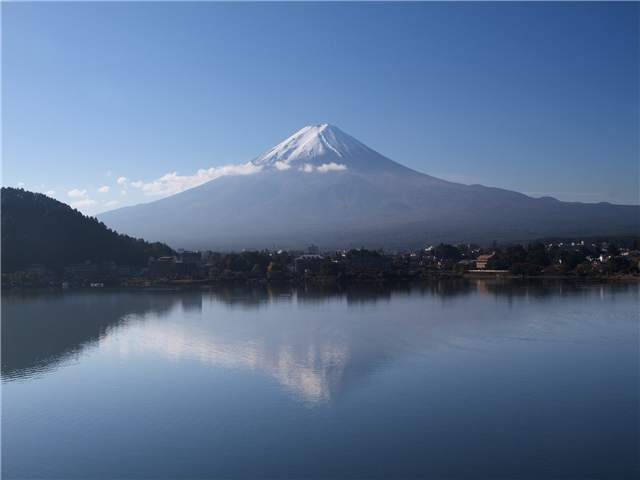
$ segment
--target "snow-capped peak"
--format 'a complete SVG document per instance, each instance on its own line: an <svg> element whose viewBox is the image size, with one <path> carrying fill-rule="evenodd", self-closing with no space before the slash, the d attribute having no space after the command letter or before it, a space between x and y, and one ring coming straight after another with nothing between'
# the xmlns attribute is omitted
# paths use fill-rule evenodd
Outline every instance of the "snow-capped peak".
<svg viewBox="0 0 640 480"><path fill-rule="evenodd" d="M345 160L349 157L374 154L376 153L357 140L343 132L336 127L328 124L306 126L305 127L261 156L252 161L255 165L272 166L281 170L290 168L292 163L304 165L319 164L329 164L321 157L331 157Z"/></svg>

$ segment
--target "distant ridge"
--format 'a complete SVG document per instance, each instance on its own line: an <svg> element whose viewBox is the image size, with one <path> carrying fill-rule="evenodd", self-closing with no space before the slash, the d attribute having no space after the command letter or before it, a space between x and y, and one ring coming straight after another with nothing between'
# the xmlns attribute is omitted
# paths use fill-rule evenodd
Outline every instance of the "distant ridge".
<svg viewBox="0 0 640 480"><path fill-rule="evenodd" d="M425 246L443 241L452 243L504 241L529 241L539 237L595 235L638 235L640 228L640 207L624 205L568 203L548 197L538 199L503 189L453 183L414 171L381 155L333 125L324 124L306 127L252 161L258 172L248 175L224 176L176 195L149 203L103 213L98 217L111 227L129 234L202 249L218 247L229 250L249 246L297 248L313 243L329 248L344 248L350 244L375 247L406 248Z"/></svg>

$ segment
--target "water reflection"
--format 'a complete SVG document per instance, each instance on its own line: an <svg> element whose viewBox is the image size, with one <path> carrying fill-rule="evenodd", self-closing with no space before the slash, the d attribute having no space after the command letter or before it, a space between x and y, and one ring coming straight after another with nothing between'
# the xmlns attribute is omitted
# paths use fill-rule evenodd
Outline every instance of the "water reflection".
<svg viewBox="0 0 640 480"><path fill-rule="evenodd" d="M353 385L369 381L372 372L398 357L420 337L421 348L436 348L440 345L455 343L462 348L473 343L477 336L487 336L486 323L507 320L494 318L495 310L483 311L481 304L458 309L460 303L473 296L492 298L510 305L514 302L553 298L591 296L597 288L601 296L613 296L617 290L611 286L577 287L557 282L478 280L435 281L416 284L280 285L233 286L186 290L82 290L66 292L40 291L12 291L3 293L2 356L2 374L5 381L41 375L75 358L88 348L97 345L106 349L115 343L120 357L155 354L174 361L192 359L209 365L260 369L276 379L296 397L311 404L326 402L336 398ZM538 327L547 336L555 334L546 327ZM509 327L501 327L502 335L510 335Z"/></svg>
<svg viewBox="0 0 640 480"><path fill-rule="evenodd" d="M117 290L111 291L81 290L68 292L37 290L11 290L2 294L2 371L3 381L41 373L77 355L84 349L96 343L107 334L111 328L154 314L160 315L183 303L183 294L178 291L137 291Z"/></svg>

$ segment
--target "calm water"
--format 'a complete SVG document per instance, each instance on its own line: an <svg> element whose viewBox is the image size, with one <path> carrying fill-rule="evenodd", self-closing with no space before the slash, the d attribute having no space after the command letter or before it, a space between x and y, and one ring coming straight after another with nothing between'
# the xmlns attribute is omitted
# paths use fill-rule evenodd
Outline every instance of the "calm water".
<svg viewBox="0 0 640 480"><path fill-rule="evenodd" d="M571 286L558 283L509 283L474 281L395 286L301 287L243 287L194 290L80 290L60 292L9 291L2 295L2 474L4 478L637 478L640 470L639 367L639 286Z"/></svg>

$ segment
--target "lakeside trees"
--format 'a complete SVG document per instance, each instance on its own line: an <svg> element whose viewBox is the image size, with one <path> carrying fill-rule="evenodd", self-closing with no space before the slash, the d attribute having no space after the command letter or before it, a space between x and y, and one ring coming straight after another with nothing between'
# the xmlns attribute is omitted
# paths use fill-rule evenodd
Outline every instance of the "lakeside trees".
<svg viewBox="0 0 640 480"><path fill-rule="evenodd" d="M604 242L600 245L593 245L593 249L583 244L575 245L570 248L562 248L563 244L550 244L547 248L541 241L536 241L525 246L517 245L494 250L495 256L488 261L487 269L507 270L514 275L521 275L534 276L547 274L552 275L565 275L571 273L580 276L638 273L638 258L634 260L627 255L621 255L616 244ZM635 248L639 245L636 237L625 237L625 244Z"/></svg>
<svg viewBox="0 0 640 480"><path fill-rule="evenodd" d="M234 280L239 280L242 278L237 274L242 274L245 280L248 278L261 278L266 275L266 278L273 280L286 280L285 267L293 261L292 257L286 252L278 253L272 253L267 250L261 252L247 251L239 253L231 253L227 254L223 257L217 252L211 255L209 259L211 266L208 272L208 278L225 281Z"/></svg>
<svg viewBox="0 0 640 480"><path fill-rule="evenodd" d="M241 272L248 281L278 281L311 280L329 281L386 280L407 280L424 278L458 276L473 267L474 258L483 253L495 253L487 266L487 270L501 270L515 276L563 276L592 277L619 274L638 273L638 260L624 255L610 256L603 251L620 253L617 248L612 250L607 244L590 248L584 245L579 245L571 249L556 245L547 246L537 241L526 245L511 245L503 248L491 247L483 250L474 246L473 250L466 245L441 244L431 250L421 250L409 253L397 253L389 257L376 250L354 249L344 253L337 252L325 258L317 272L296 272L293 268L293 257L287 253L251 252L233 253L217 257L208 277L220 281L234 281ZM365 258L387 258L385 263L359 263L352 260ZM596 252L603 257L594 258Z"/></svg>

